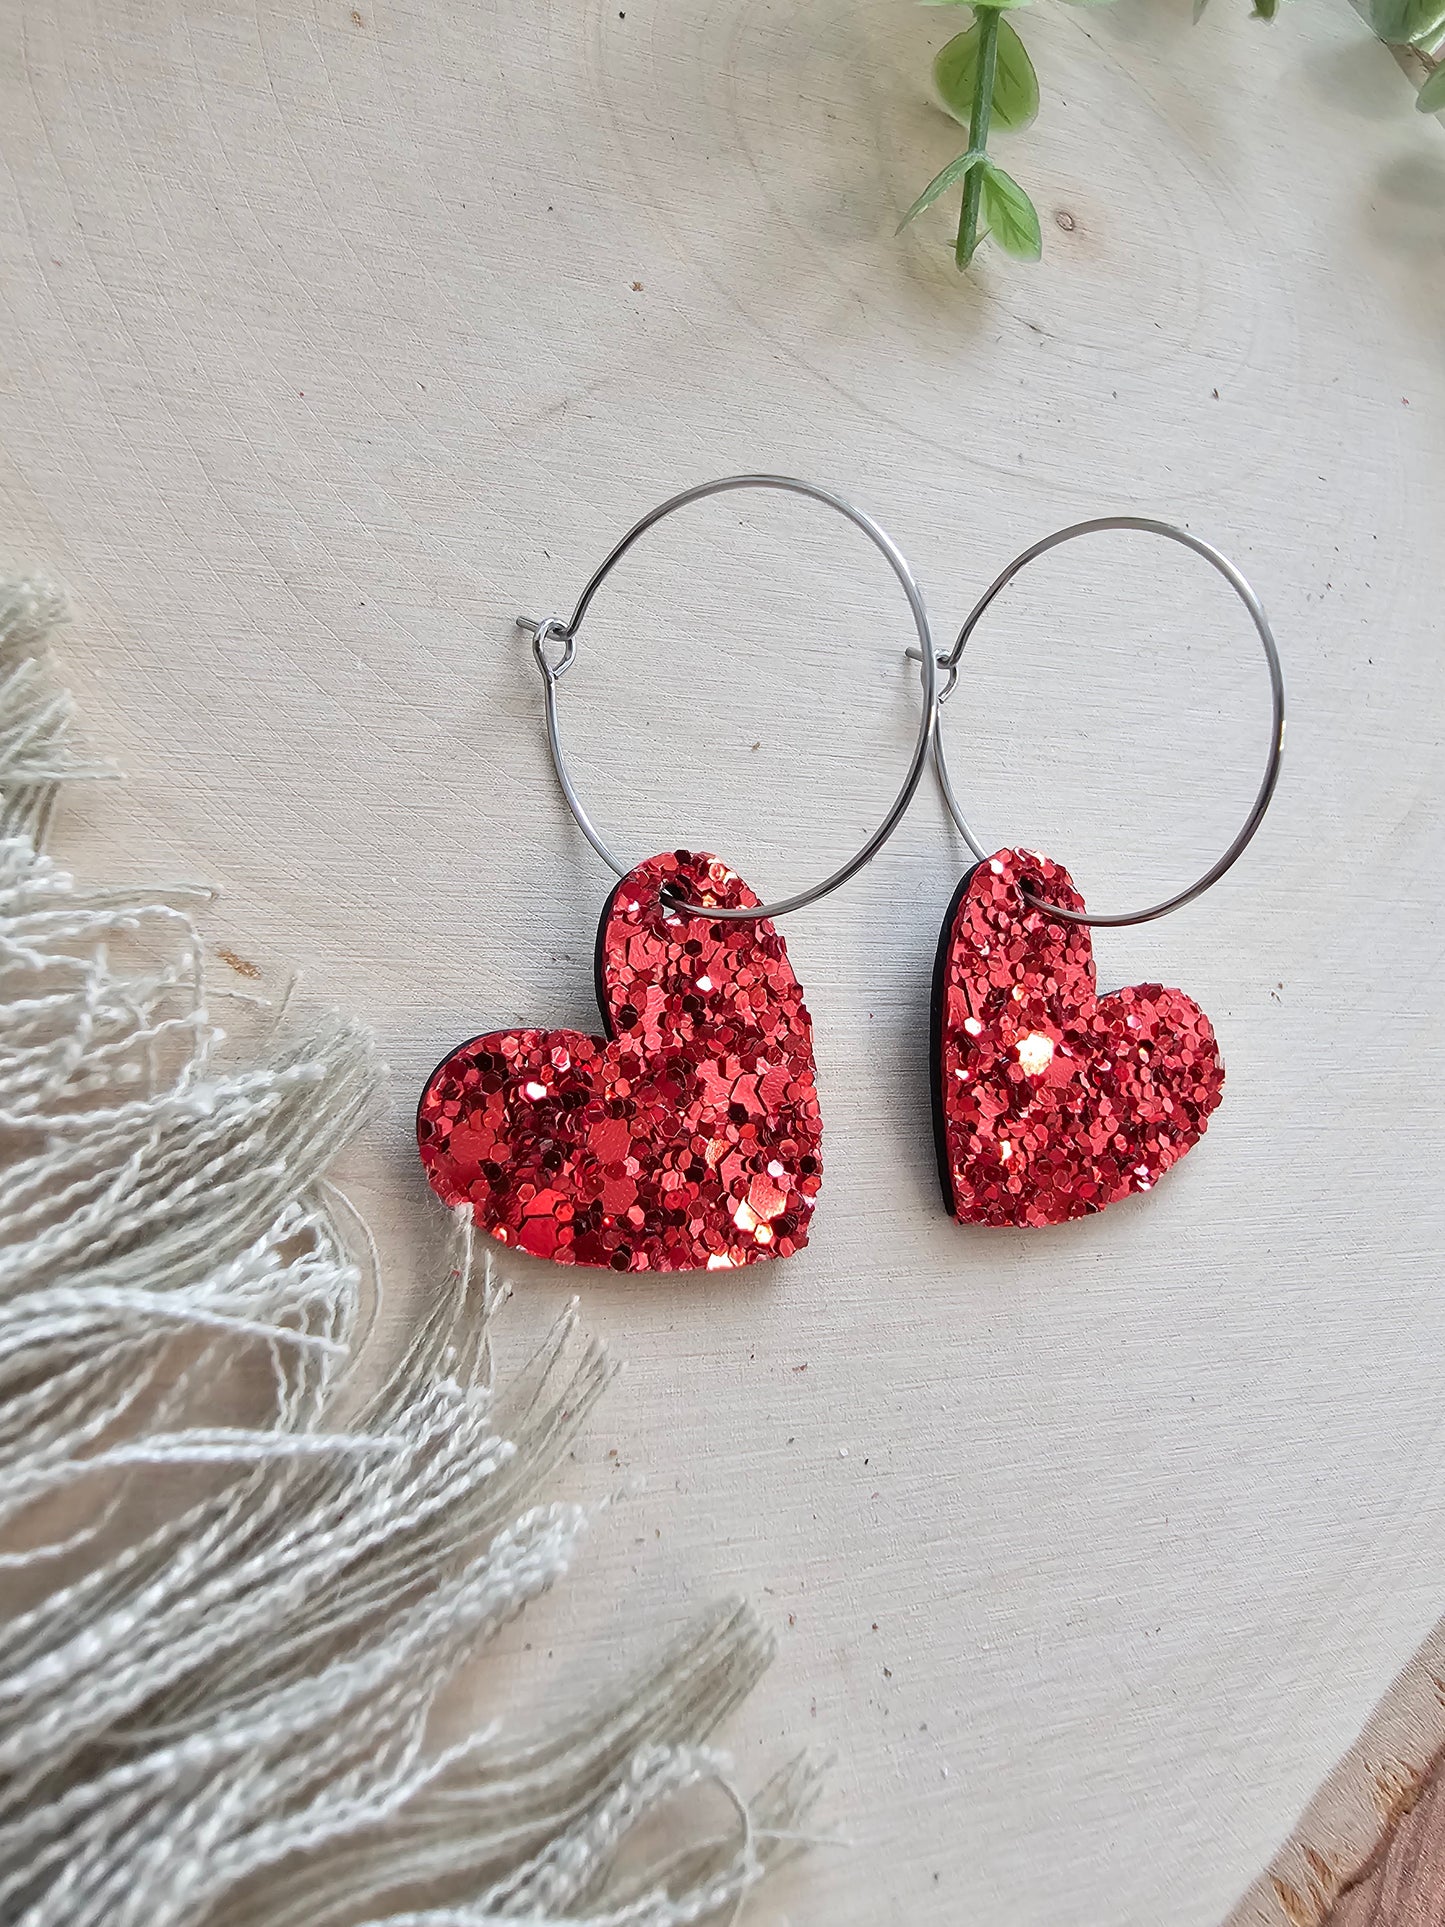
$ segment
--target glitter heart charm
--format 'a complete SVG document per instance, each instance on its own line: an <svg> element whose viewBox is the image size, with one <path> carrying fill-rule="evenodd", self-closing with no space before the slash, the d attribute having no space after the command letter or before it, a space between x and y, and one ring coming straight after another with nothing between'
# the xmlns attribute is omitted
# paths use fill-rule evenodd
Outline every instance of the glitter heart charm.
<svg viewBox="0 0 1445 1927"><path fill-rule="evenodd" d="M560 1262L639 1272L727 1269L801 1250L821 1181L820 1124L810 1020L783 941L770 922L720 920L680 913L669 899L729 908L759 902L735 872L713 857L680 851L655 857L633 869L614 890L599 921L595 983L606 1036L523 1028L478 1036L449 1055L427 1081L418 1107L418 1146L432 1186L448 1205L470 1204L477 1224L503 1244Z"/></svg>
<svg viewBox="0 0 1445 1927"><path fill-rule="evenodd" d="M1038 1227L1078 1218L1153 1185L1201 1136L1222 1095L1224 1071L1212 1026L1202 1010L1180 991L1146 983L1098 996L1090 931L1025 902L1024 892L1067 909L1083 909L1083 901L1063 866L1034 853L1006 850L977 865L963 879L944 920L934 975L932 1040L934 1121L945 1204L962 1224Z"/></svg>

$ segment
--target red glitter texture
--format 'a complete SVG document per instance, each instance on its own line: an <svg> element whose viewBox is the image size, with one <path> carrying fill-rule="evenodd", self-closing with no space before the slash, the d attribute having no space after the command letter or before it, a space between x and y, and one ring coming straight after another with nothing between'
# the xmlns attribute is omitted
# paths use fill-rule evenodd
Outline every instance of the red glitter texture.
<svg viewBox="0 0 1445 1927"><path fill-rule="evenodd" d="M1063 867L1035 853L1005 850L975 867L960 887L941 936L934 992L935 1117L945 1201L959 1222L994 1226L1045 1226L1088 1215L1131 1193L1146 1191L1200 1138L1222 1094L1224 1073L1214 1032L1202 1010L1181 992L1148 983L1097 996L1090 931L1026 904L1021 890L1064 908L1083 909L1083 900Z"/></svg>
<svg viewBox="0 0 1445 1927"><path fill-rule="evenodd" d="M703 905L742 906L759 902L738 875L714 857L679 851L645 861L619 883L602 915L596 955L597 992L608 1038L530 1028L477 1036L450 1055L427 1081L418 1109L418 1142L431 1184L447 1204L471 1204L477 1224L501 1242L556 1261L630 1271L721 1270L790 1254L803 1247L821 1177L820 1120L809 1017L783 941L771 923L683 916L670 908L662 893Z"/></svg>

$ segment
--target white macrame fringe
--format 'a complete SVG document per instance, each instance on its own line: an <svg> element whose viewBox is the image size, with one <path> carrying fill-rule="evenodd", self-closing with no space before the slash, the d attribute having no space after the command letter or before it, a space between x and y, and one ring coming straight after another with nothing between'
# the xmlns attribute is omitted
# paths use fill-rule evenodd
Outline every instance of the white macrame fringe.
<svg viewBox="0 0 1445 1927"><path fill-rule="evenodd" d="M335 1016L231 1052L207 1008L203 950L184 893L81 886L38 848L59 782L91 771L68 745L69 700L49 676L44 640L64 611L53 590L0 582L0 1602L0 1918L14 1927L480 1927L503 1922L669 1927L731 1916L769 1863L796 1846L816 1775L802 1760L745 1803L705 1738L767 1666L770 1642L745 1605L718 1606L634 1678L525 1741L495 1727L447 1750L428 1743L437 1698L491 1635L567 1570L587 1521L579 1506L536 1500L614 1369L568 1313L538 1356L507 1381L493 1371L493 1325L506 1293L475 1267L471 1226L458 1220L451 1280L396 1371L369 1401L351 1393L364 1283L324 1173L378 1102L381 1077L366 1035ZM635 1841L638 1826L706 1786L722 1791L724 1824L713 1834L677 1815L670 1848Z"/></svg>

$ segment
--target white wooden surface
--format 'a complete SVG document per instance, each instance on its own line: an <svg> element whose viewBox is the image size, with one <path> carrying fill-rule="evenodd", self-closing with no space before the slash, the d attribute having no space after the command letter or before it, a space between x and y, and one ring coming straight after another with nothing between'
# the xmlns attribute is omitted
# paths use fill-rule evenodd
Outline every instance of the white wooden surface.
<svg viewBox="0 0 1445 1927"><path fill-rule="evenodd" d="M967 1236L938 1208L923 1056L935 930L963 860L930 789L865 877L785 930L817 1024L828 1177L807 1253L739 1279L620 1283L519 1266L518 1343L573 1289L633 1364L574 1478L583 1493L644 1472L648 1495L601 1522L587 1569L512 1641L570 1684L725 1587L746 1588L779 1628L780 1665L730 1737L749 1776L804 1741L839 1750L827 1818L855 1845L812 1855L760 1905L760 1922L1204 1927L1232 1909L1445 1603L1445 1443L1440 1404L1442 659L1439 647L1445 148L1342 3L1308 0L1266 30L1220 0L1195 30L1183 1L1031 16L1046 113L1008 151L1044 211L1046 262L953 276L941 213L895 243L896 214L959 142L920 90L951 17L887 0L825 8L774 1L0 0L0 553L61 574L79 605L68 658L95 737L130 773L125 792L72 801L61 835L87 868L215 880L217 944L366 1014L395 1068L396 1112L351 1173L391 1263L390 1342L426 1293L440 1228L409 1143L413 1091L444 1048L490 1024L589 1022L592 929L608 884L551 787L535 675L511 615L567 604L605 545L660 495L707 475L768 466L833 483L877 512L916 561L943 632L1013 549L1066 519L1128 507L1184 519L1240 558L1276 617L1294 705L1286 780L1254 852L1212 897L1161 924L1100 937L1101 981L1176 980L1214 1015L1231 1081L1210 1136L1155 1196L1054 1234ZM565 725L598 818L629 852L704 843L774 894L839 861L891 794L913 724L904 614L876 560L813 511L752 501L673 522L598 606L565 689ZM1048 560L998 612L948 724L960 784L990 834L1049 847L1105 909L1191 874L1242 814L1264 749L1264 674L1223 590L1177 559L1120 540Z"/></svg>

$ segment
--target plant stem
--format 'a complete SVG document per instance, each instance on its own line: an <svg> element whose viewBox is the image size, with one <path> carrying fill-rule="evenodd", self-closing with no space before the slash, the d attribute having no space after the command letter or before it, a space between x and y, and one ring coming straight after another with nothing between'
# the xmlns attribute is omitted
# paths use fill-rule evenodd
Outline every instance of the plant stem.
<svg viewBox="0 0 1445 1927"><path fill-rule="evenodd" d="M965 178L956 247L956 264L960 269L968 265L977 247L977 232L984 176L984 155L990 125L995 78L1000 14L998 8L981 4L974 8L979 26L978 56L969 130L969 149L981 156Z"/></svg>

